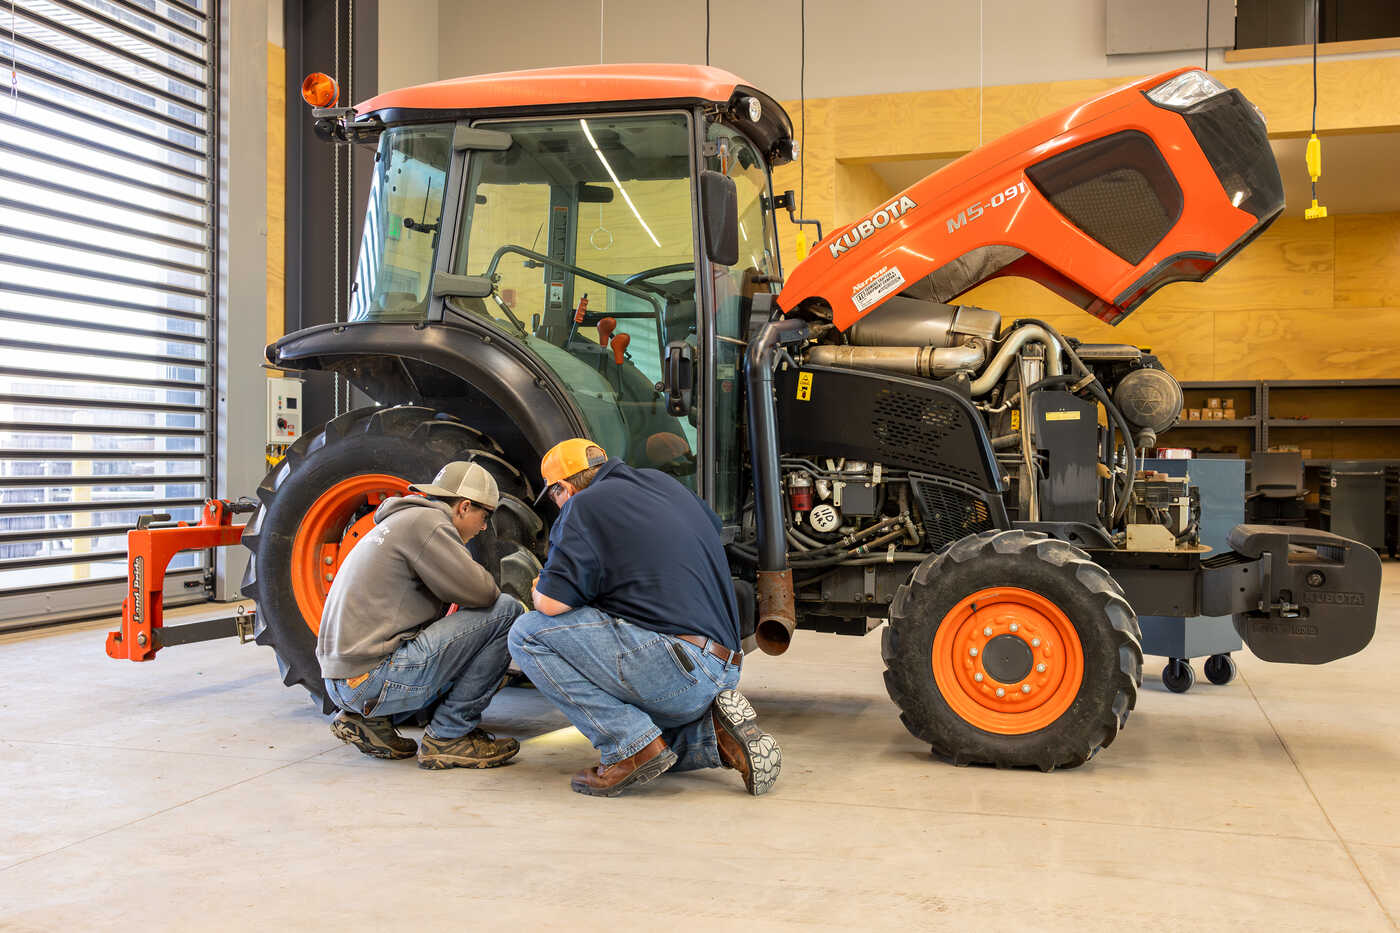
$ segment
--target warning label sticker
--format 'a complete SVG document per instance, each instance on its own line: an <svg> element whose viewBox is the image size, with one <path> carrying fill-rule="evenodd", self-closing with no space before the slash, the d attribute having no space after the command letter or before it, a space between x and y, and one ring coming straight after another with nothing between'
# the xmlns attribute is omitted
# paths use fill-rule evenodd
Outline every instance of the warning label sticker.
<svg viewBox="0 0 1400 933"><path fill-rule="evenodd" d="M852 295L852 301L858 311L863 311L901 288L906 282L898 267L887 266L857 285Z"/></svg>

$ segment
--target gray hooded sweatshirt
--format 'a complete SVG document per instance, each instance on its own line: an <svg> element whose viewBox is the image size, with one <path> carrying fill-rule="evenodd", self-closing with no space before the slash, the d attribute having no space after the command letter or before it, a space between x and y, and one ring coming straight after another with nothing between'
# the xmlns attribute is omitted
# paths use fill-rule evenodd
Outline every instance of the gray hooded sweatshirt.
<svg viewBox="0 0 1400 933"><path fill-rule="evenodd" d="M374 529L351 552L336 575L322 612L316 653L324 678L347 679L369 672L428 623L438 619L447 603L456 603L462 608L484 608L493 605L500 592L489 573L473 560L451 521L449 505L419 496L389 498L376 509Z"/></svg>

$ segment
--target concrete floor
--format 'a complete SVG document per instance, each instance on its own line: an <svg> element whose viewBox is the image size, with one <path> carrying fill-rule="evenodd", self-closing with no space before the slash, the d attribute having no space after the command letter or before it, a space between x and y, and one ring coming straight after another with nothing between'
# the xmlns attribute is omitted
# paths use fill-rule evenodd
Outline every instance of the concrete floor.
<svg viewBox="0 0 1400 933"><path fill-rule="evenodd" d="M487 727L525 740L516 764L489 772L421 772L413 762L373 762L335 740L301 692L282 687L270 649L224 641L167 649L155 663L140 665L105 658L102 624L0 640L0 930L359 928L376 925L428 928L734 929L813 928L1183 929L1366 930L1391 928L1400 911L1400 698L1392 665L1400 659L1400 565L1386 564L1382 626L1368 651L1320 669L1270 665L1240 654L1240 678L1223 689L1201 681L1188 695L1169 694L1159 685L1160 659L1149 658L1139 705L1115 746L1081 769L1050 774L949 767L904 731L882 685L878 641L799 632L787 657L753 659L742 685L786 753L784 773L772 796L749 799L732 771L668 776L628 798L589 800L569 791L568 775L591 760L590 746L534 691L506 690L488 710Z"/></svg>

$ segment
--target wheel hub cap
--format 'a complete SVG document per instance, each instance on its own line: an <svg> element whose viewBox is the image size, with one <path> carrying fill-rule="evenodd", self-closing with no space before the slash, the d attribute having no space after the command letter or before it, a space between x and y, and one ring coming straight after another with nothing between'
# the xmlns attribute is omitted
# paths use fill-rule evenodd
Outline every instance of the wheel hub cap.
<svg viewBox="0 0 1400 933"><path fill-rule="evenodd" d="M958 603L941 621L933 642L932 668L940 694L954 711L973 726L996 734L1025 734L1048 726L1068 710L1083 683L1084 663L1077 629L1055 602L1033 591L1012 587L994 587L978 591Z"/></svg>
<svg viewBox="0 0 1400 933"><path fill-rule="evenodd" d="M1026 641L1012 634L1003 634L992 638L982 652L982 664L989 676L1004 684L1018 684L1030 673L1033 665L1033 656L1031 648Z"/></svg>

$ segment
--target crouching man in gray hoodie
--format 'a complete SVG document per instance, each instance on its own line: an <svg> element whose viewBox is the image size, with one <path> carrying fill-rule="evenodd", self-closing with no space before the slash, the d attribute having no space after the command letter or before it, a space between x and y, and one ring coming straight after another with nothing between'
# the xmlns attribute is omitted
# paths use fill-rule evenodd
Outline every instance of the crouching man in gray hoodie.
<svg viewBox="0 0 1400 933"><path fill-rule="evenodd" d="M510 663L506 637L515 618L525 610L517 600L501 592L488 572L471 558L465 544L485 528L500 499L496 482L482 466L459 461L444 466L432 483L408 487L421 495L389 498L375 511L375 528L350 552L331 585L321 619L316 653L329 697L342 709L331 722L332 733L371 757L398 759L417 754L420 768L492 767L505 763L520 750L515 738L496 738L479 727L480 715L496 691ZM420 746L396 731L389 717L425 708L441 697ZM439 618L448 603L456 603L460 610Z"/></svg>

